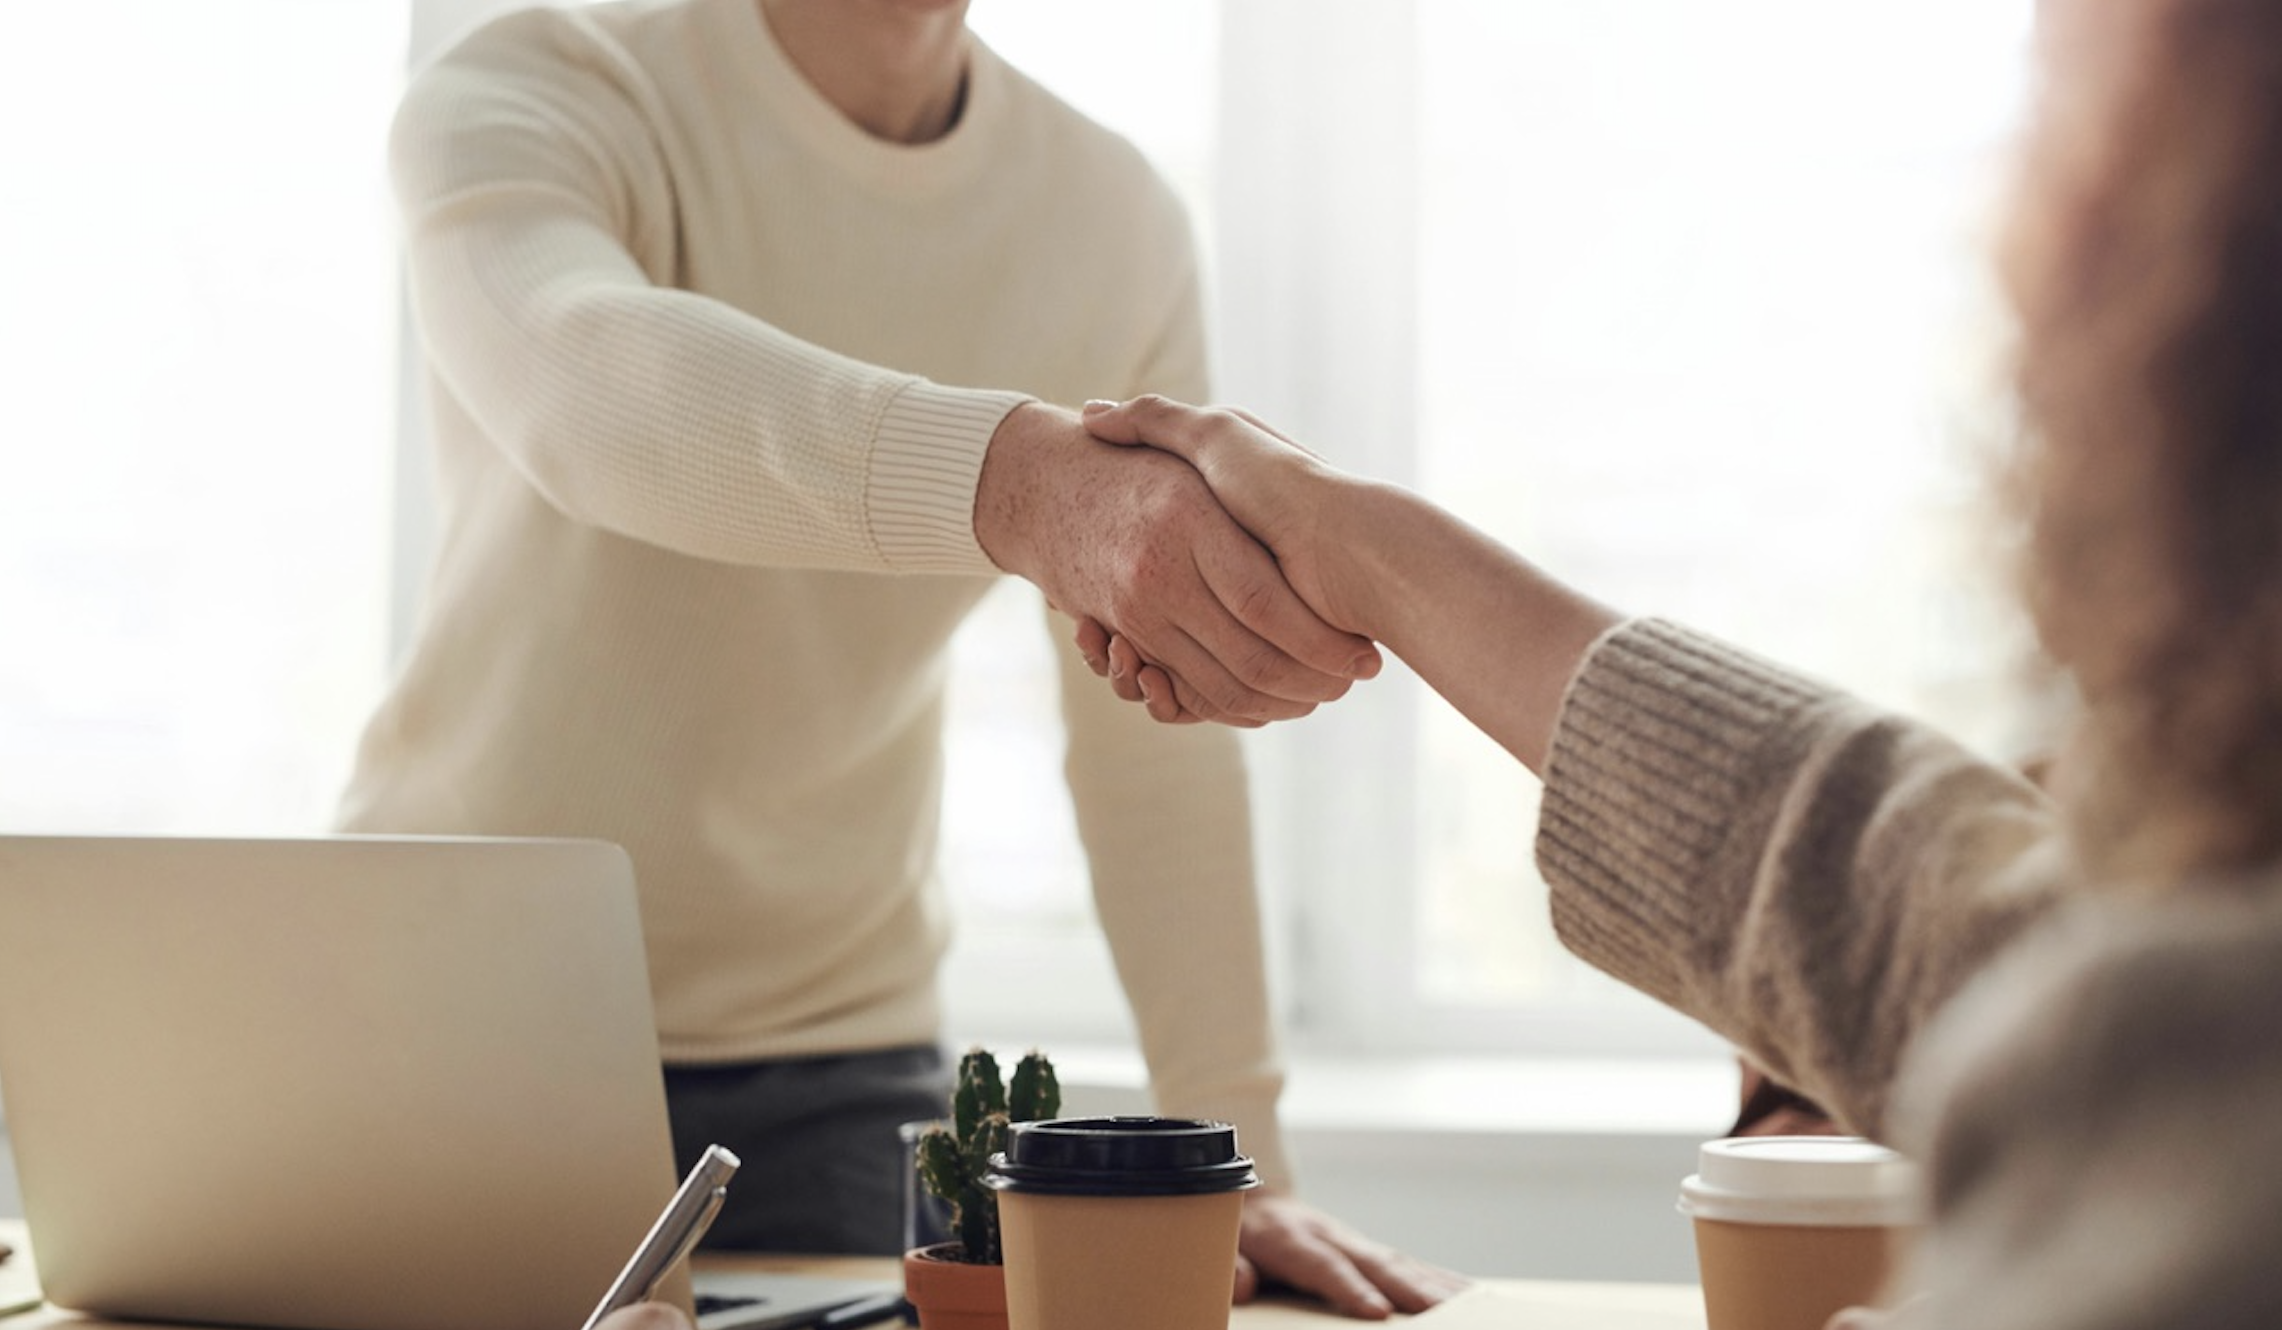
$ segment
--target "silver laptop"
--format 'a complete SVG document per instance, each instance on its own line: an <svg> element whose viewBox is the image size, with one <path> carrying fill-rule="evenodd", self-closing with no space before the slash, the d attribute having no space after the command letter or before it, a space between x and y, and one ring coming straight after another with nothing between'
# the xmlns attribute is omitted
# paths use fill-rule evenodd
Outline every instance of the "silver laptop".
<svg viewBox="0 0 2282 1330"><path fill-rule="evenodd" d="M43 1288L52 1303L99 1315L314 1330L575 1330L599 1300L676 1186L631 864L613 844L573 840L369 837L286 839L0 836L0 1089ZM893 1285L784 1276L706 1277L704 1330L789 1324ZM679 1276L660 1295L689 1303Z"/></svg>

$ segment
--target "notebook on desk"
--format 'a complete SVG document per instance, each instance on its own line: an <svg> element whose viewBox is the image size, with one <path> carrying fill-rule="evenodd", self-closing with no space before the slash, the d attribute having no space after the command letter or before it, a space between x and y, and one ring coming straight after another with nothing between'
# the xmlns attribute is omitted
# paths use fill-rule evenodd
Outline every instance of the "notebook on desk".
<svg viewBox="0 0 2282 1330"><path fill-rule="evenodd" d="M0 1087L42 1286L52 1303L109 1316L324 1330L564 1330L581 1325L672 1193L675 1178L631 865L618 847L594 841L371 837L285 839L0 837ZM884 1285L743 1274L702 1280L708 1300L738 1304L705 1318L704 1330L787 1323ZM688 1298L679 1275L660 1296Z"/></svg>

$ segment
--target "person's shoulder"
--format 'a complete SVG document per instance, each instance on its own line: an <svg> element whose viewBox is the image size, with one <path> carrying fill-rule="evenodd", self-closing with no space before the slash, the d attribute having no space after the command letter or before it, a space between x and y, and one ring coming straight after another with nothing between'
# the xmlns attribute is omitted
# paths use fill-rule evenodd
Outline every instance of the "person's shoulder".
<svg viewBox="0 0 2282 1330"><path fill-rule="evenodd" d="M692 0L613 0L592 6L536 5L493 16L464 32L422 65L407 85L392 126L392 157L401 173L423 162L455 183L461 163L496 159L503 149L512 160L564 150L594 165L644 158L660 80L651 74L642 53L672 39L673 30L688 23ZM471 142L488 146L478 154L463 150Z"/></svg>

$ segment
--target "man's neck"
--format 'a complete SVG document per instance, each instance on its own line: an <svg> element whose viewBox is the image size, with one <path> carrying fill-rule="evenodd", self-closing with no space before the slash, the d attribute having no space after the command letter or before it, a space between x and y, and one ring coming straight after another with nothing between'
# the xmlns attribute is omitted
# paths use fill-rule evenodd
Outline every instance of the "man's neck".
<svg viewBox="0 0 2282 1330"><path fill-rule="evenodd" d="M930 4L904 0L758 0L765 21L792 62L819 92L853 122L876 138L907 144L927 143L949 133L962 109L965 81L964 0Z"/></svg>

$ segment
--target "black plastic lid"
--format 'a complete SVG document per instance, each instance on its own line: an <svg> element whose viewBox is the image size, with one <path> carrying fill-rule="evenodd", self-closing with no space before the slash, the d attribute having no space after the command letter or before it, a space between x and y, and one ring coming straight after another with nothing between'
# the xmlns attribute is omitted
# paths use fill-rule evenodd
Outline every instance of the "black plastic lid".
<svg viewBox="0 0 2282 1330"><path fill-rule="evenodd" d="M984 1184L998 1190L1086 1195L1183 1195L1239 1191L1260 1185L1250 1159L1237 1153L1235 1128L1228 1124L1190 1119L1151 1117L1098 1117L1011 1123L1006 1152L992 1156Z"/></svg>

